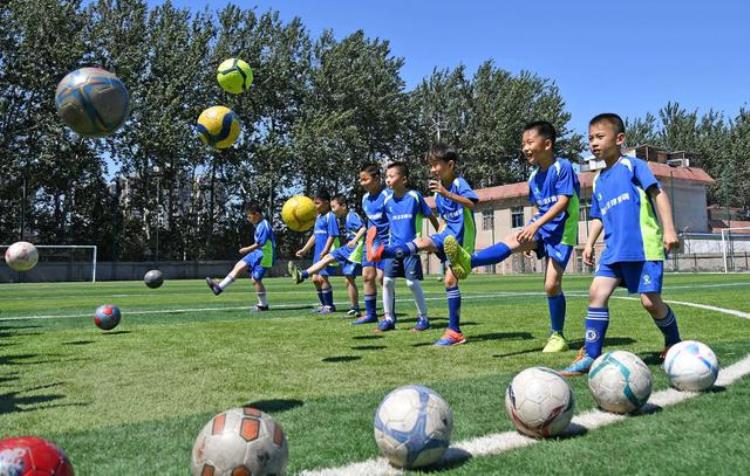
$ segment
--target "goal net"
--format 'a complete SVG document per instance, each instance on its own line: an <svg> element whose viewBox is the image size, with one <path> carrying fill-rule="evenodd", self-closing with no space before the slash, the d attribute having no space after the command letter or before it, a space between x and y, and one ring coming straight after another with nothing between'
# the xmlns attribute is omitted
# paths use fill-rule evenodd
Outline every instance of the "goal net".
<svg viewBox="0 0 750 476"><path fill-rule="evenodd" d="M10 283L15 282L96 282L97 245L35 245L39 253L39 261L33 269L23 272L17 272L10 269L4 261L5 250L12 244L2 244L0 248L3 258L0 270L0 282Z"/></svg>

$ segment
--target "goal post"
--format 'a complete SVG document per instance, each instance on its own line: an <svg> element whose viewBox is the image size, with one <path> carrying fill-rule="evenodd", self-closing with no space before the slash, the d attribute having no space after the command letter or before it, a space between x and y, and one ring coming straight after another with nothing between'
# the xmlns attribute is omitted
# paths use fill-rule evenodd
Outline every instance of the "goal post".
<svg viewBox="0 0 750 476"><path fill-rule="evenodd" d="M730 227L720 229L721 237L721 243L724 272L728 273L730 269L734 270L734 260L737 253L750 251L750 227ZM741 242L737 242L741 237ZM735 235L731 235L734 231Z"/></svg>
<svg viewBox="0 0 750 476"><path fill-rule="evenodd" d="M90 282L96 283L97 252L98 250L97 245L54 245L37 244L33 245L39 250L39 261L36 267L44 266L47 263L51 263L65 261L72 261L84 263L90 261L90 265L86 268L90 270ZM5 250L12 244L1 244L0 249L4 256ZM51 281L64 281L67 279L51 279Z"/></svg>

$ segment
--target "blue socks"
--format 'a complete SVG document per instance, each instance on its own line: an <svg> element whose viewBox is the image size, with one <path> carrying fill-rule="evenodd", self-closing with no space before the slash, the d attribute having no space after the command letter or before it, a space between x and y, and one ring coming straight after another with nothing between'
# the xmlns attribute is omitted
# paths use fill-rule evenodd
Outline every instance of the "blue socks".
<svg viewBox="0 0 750 476"><path fill-rule="evenodd" d="M302 280L303 279L307 279L311 276L310 275L307 270L303 270L301 273Z"/></svg>
<svg viewBox="0 0 750 476"><path fill-rule="evenodd" d="M321 304L321 305L325 306L326 304L326 302L322 290L317 290L317 292L318 298Z"/></svg>
<svg viewBox="0 0 750 476"><path fill-rule="evenodd" d="M606 332L609 322L609 315L608 308L589 307L585 322L585 351L588 356L595 359L602 353L602 349Z"/></svg>
<svg viewBox="0 0 750 476"><path fill-rule="evenodd" d="M664 336L665 342L665 346L668 347L673 345L681 341L676 318L671 308L667 305L668 313L663 319L657 319L653 318L654 322L660 330Z"/></svg>
<svg viewBox="0 0 750 476"><path fill-rule="evenodd" d="M485 265L496 264L508 258L512 253L510 248L504 242L500 242L496 244L472 254L471 261L471 267L474 268Z"/></svg>
<svg viewBox="0 0 750 476"><path fill-rule="evenodd" d="M456 332L461 333L460 326L461 293L458 286L447 288L446 289L449 313L449 319L448 328L449 328Z"/></svg>
<svg viewBox="0 0 750 476"><path fill-rule="evenodd" d="M385 248L382 254L382 259L389 259L406 256L415 255L418 253L417 246L412 242L404 244L391 245L386 247Z"/></svg>
<svg viewBox="0 0 750 476"><path fill-rule="evenodd" d="M366 317L371 319L373 318L377 318L377 294L367 295L367 293L364 297L365 308L366 312Z"/></svg>
<svg viewBox="0 0 750 476"><path fill-rule="evenodd" d="M333 292L332 287L328 287L330 288L323 288L321 291L323 299L323 303L324 305L333 307Z"/></svg>
<svg viewBox="0 0 750 476"><path fill-rule="evenodd" d="M562 292L556 296L548 297L548 303L550 315L550 325L552 332L557 332L562 334L564 326L566 311L566 300L564 295Z"/></svg>

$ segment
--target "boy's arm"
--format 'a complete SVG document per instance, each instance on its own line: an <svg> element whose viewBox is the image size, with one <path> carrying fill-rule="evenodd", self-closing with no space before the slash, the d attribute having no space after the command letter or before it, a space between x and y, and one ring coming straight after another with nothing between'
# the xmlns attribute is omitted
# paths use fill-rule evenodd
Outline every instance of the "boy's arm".
<svg viewBox="0 0 750 476"><path fill-rule="evenodd" d="M583 262L590 267L594 265L593 259L594 255L594 246L603 229L603 222L599 219L595 218L590 221L589 235L583 251Z"/></svg>
<svg viewBox="0 0 750 476"><path fill-rule="evenodd" d="M655 202L657 211L663 230L663 245L667 252L679 245L679 239L676 232L673 219L671 205L667 196L662 190L657 187L652 187L648 189L648 193Z"/></svg>
<svg viewBox="0 0 750 476"><path fill-rule="evenodd" d="M329 236L326 241L325 245L321 252L320 256L322 257L329 253L329 252L334 241L336 237L337 236Z"/></svg>
<svg viewBox="0 0 750 476"><path fill-rule="evenodd" d="M350 248L355 248L357 244L361 239L364 235L366 231L366 227L362 226L357 232L353 238L352 239L347 245Z"/></svg>
<svg viewBox="0 0 750 476"><path fill-rule="evenodd" d="M472 210L474 207L476 202L464 196L448 191L444 186L440 180L430 180L430 190L435 193L441 195L450 200L460 204Z"/></svg>
<svg viewBox="0 0 750 476"><path fill-rule="evenodd" d="M294 254L298 257L301 257L305 255L314 245L315 241L315 234L313 233L303 247Z"/></svg>
<svg viewBox="0 0 750 476"><path fill-rule="evenodd" d="M257 249L259 249L262 245L258 243L255 243L247 247L240 248L239 253L242 254L246 254L256 250Z"/></svg>
<svg viewBox="0 0 750 476"><path fill-rule="evenodd" d="M520 243L529 242L533 240L538 230L545 224L550 221L565 210L566 210L570 201L570 197L566 195L559 195L556 203L543 215L530 223L517 234L517 238Z"/></svg>

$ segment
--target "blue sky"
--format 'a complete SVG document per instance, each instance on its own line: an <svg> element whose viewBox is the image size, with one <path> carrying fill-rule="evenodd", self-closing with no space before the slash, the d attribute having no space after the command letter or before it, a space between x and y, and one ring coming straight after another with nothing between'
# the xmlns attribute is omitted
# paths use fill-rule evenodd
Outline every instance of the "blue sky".
<svg viewBox="0 0 750 476"><path fill-rule="evenodd" d="M643 116L648 112L655 113L670 100L703 112L712 107L734 117L742 106L750 106L750 56L747 51L750 40L750 2L742 1L575 1L553 0L467 1L388 0L370 1L295 0L279 1L257 0L250 2L234 2L245 8L257 7L259 11L278 10L285 21L298 15L314 36L330 27L339 39L361 28L370 36L389 40L394 55L406 58L402 74L409 90L436 67L453 67L463 62L472 73L484 60L492 59L497 66L515 73L528 70L556 81L572 115L571 125L576 132L585 133L588 119L599 112L610 111L629 117ZM230 2L220 0L174 0L174 4L182 7L218 9Z"/></svg>

